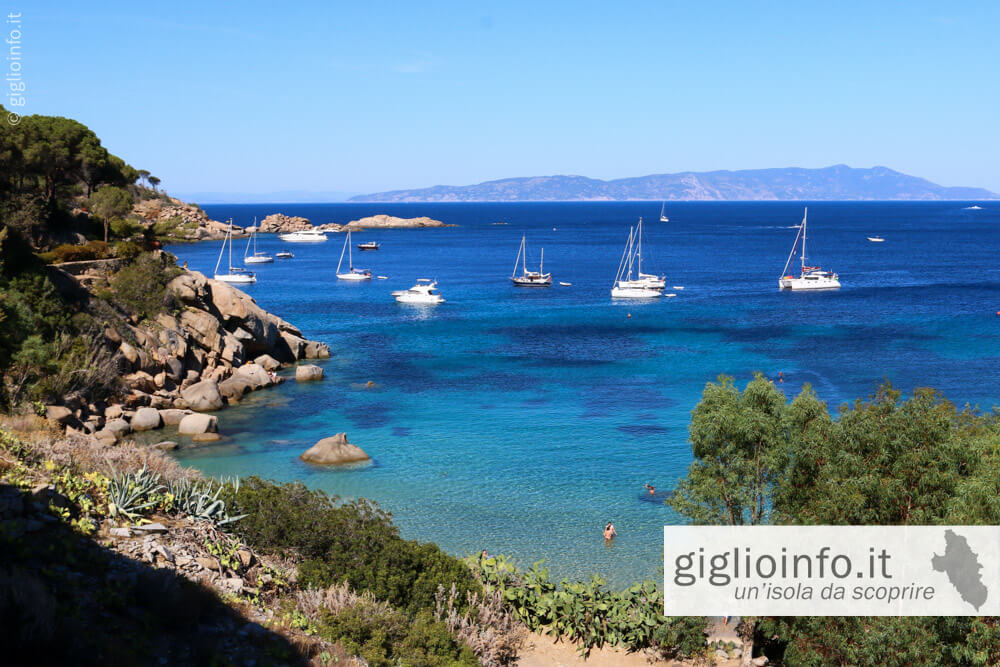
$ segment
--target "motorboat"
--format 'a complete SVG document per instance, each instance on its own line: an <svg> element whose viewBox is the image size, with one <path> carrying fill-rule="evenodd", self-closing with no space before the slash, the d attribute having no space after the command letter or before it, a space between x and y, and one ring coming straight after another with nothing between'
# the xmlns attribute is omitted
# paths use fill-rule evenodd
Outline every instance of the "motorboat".
<svg viewBox="0 0 1000 667"><path fill-rule="evenodd" d="M357 244L357 248L361 251L372 251L380 249L380 243L373 241Z"/></svg>
<svg viewBox="0 0 1000 667"><path fill-rule="evenodd" d="M232 220L230 219L217 262L213 275L213 279L223 282L235 284L250 284L256 282L256 275L252 272L232 265L232 228L233 230ZM220 267L223 256L227 249L228 246L228 267L226 273L220 273Z"/></svg>
<svg viewBox="0 0 1000 667"><path fill-rule="evenodd" d="M870 236L866 238L869 242L878 243L884 242L886 240L882 237L878 236Z"/></svg>
<svg viewBox="0 0 1000 667"><path fill-rule="evenodd" d="M344 245L336 271L336 275L339 280L358 281L371 280L372 274L370 270L353 267L353 261L351 251L351 231L348 229L345 239ZM345 252L347 253L349 261L348 271L345 273L340 272Z"/></svg>
<svg viewBox="0 0 1000 667"><path fill-rule="evenodd" d="M264 252L257 250L257 232L258 228L256 218L255 218L253 227L251 229L251 235L248 239L247 246L244 253L244 264L254 264L273 263L274 258ZM253 253L249 255L250 251L251 241L253 245Z"/></svg>
<svg viewBox="0 0 1000 667"><path fill-rule="evenodd" d="M835 289L840 287L839 277L836 273L822 270L819 266L806 266L807 207L806 207L804 216L791 251L779 281L779 289L800 290L812 290ZM799 276L790 275L789 270L798 251L801 244L801 266Z"/></svg>
<svg viewBox="0 0 1000 667"><path fill-rule="evenodd" d="M326 230L314 229L308 229L279 234L280 239L287 242L322 242L327 241Z"/></svg>
<svg viewBox="0 0 1000 667"><path fill-rule="evenodd" d="M429 279L418 279L417 283L407 290L404 290L392 292L392 296L400 303L410 304L431 305L439 304L445 301L437 290L437 282Z"/></svg>
<svg viewBox="0 0 1000 667"><path fill-rule="evenodd" d="M526 237L523 235L516 260L514 269L510 279L515 286L528 287L549 287L552 282L552 278L551 273L544 273L543 269L544 253L544 249L541 250L541 257L538 271L528 271L526 264ZM522 271L519 275L517 270L520 264Z"/></svg>
<svg viewBox="0 0 1000 667"><path fill-rule="evenodd" d="M289 251L280 251L275 254L275 258L285 259L289 259L294 258L294 254Z"/></svg>

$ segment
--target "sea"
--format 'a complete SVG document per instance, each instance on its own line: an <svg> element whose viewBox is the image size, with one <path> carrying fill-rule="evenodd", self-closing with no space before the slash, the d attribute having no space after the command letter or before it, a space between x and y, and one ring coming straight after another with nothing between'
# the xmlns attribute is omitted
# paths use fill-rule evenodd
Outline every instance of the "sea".
<svg viewBox="0 0 1000 667"><path fill-rule="evenodd" d="M258 392L220 414L220 443L177 450L180 461L213 476L256 475L283 482L295 480L344 498L366 497L391 513L404 538L432 541L457 557L482 551L508 554L524 567L543 559L553 578L603 576L613 588L662 577L663 526L685 521L662 501L693 460L687 435L690 416L706 384L726 373L742 386L760 371L791 398L808 383L832 409L870 395L886 380L907 394L920 386L936 387L955 403L992 411L1000 393L1000 202L951 202L669 203L668 222L659 222L661 202L587 203L305 204L205 205L211 218L247 225L272 213L303 216L315 223L343 223L372 214L433 217L455 227L356 232L352 242L379 241L378 252L353 252L353 264L386 278L351 284L335 279L345 236L333 233L325 244L292 244L261 234L260 251L292 250L295 257L256 267L259 281L244 289L264 308L297 325L307 337L327 342L335 356L321 363L326 379ZM669 297L650 302L612 301L610 291L629 233L641 216L644 220L643 271L666 275ZM809 263L839 272L842 289L815 293L780 292L777 285L807 204ZM298 456L318 440L340 432L369 453L371 464L328 469L303 463ZM543 259L555 282L547 289L516 288L509 280L522 236L526 237L529 267ZM418 278L436 279L446 302L436 307L401 306L389 293L412 286ZM189 268L211 275L219 257L221 241L168 247ZM617 526L618 538L606 545L601 531L609 520ZM246 242L238 240L233 256L240 260ZM643 484L657 487L651 498Z"/></svg>

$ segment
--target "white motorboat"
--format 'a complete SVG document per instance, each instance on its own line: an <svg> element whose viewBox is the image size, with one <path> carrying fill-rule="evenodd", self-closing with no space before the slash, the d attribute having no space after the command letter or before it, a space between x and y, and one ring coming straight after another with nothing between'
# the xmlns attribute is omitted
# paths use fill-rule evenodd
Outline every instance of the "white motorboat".
<svg viewBox="0 0 1000 667"><path fill-rule="evenodd" d="M973 206L964 207L964 210L982 210L982 207L981 207L977 205L971 205Z"/></svg>
<svg viewBox="0 0 1000 667"><path fill-rule="evenodd" d="M669 222L669 218L666 216L665 211L665 202L661 205L661 209L660 220L662 222Z"/></svg>
<svg viewBox="0 0 1000 667"><path fill-rule="evenodd" d="M291 242L325 242L327 238L325 230L315 229L309 229L279 234L279 238L284 241Z"/></svg>
<svg viewBox="0 0 1000 667"><path fill-rule="evenodd" d="M514 285L524 287L550 287L552 280L551 273L543 273L544 247L541 251L541 257L538 271L528 271L526 264L526 237L522 235L522 238L515 264L513 272L510 278ZM519 276L517 271L519 264L522 268L522 272Z"/></svg>
<svg viewBox="0 0 1000 667"><path fill-rule="evenodd" d="M392 296L400 303L424 305L431 305L443 303L445 301L437 290L437 282L429 279L418 279L417 283L412 287L406 290L392 292Z"/></svg>
<svg viewBox="0 0 1000 667"><path fill-rule="evenodd" d="M358 281L371 280L372 274L370 270L357 268L353 267L353 263L351 247L351 231L347 230L344 247L341 254L336 271L336 275L339 280ZM340 272L345 251L348 255L349 263L349 270L345 273Z"/></svg>
<svg viewBox="0 0 1000 667"><path fill-rule="evenodd" d="M213 275L213 279L224 282L238 284L248 284L256 282L256 277L254 273L245 269L232 266L232 220L228 220L228 228L224 239ZM226 251L228 245L228 268L226 273L220 273L219 269L223 255Z"/></svg>
<svg viewBox="0 0 1000 667"><path fill-rule="evenodd" d="M362 251L369 251L378 250L380 246L380 243L375 241L368 242L357 244L357 248Z"/></svg>
<svg viewBox="0 0 1000 667"><path fill-rule="evenodd" d="M886 240L882 237L878 236L870 236L866 238L869 242L878 243L884 242Z"/></svg>
<svg viewBox="0 0 1000 667"><path fill-rule="evenodd" d="M572 286L572 284L573 283L560 281L559 284L562 286Z"/></svg>
<svg viewBox="0 0 1000 667"><path fill-rule="evenodd" d="M642 272L642 252L641 248L642 230L642 217L635 228L630 228L629 236L611 292L612 298L637 298L641 299L656 298L662 296L662 290L665 286L665 277ZM635 278L632 277L635 269Z"/></svg>
<svg viewBox="0 0 1000 667"><path fill-rule="evenodd" d="M835 273L828 271L823 271L819 266L806 266L807 207L804 216L791 251L779 281L779 289L802 290L812 290L835 289L840 288L839 276ZM801 267L799 276L797 277L789 273L789 269L797 252L801 240Z"/></svg>
<svg viewBox="0 0 1000 667"><path fill-rule="evenodd" d="M671 287L675 290L680 290L678 291L684 290L684 286L674 285Z"/></svg>
<svg viewBox="0 0 1000 667"><path fill-rule="evenodd" d="M251 229L251 234L248 239L247 246L244 253L244 264L254 264L273 263L274 258L269 255L265 252L259 252L257 249L257 222L255 218L253 227ZM252 241L253 247L253 255L249 254Z"/></svg>
<svg viewBox="0 0 1000 667"><path fill-rule="evenodd" d="M280 251L275 254L275 258L288 259L294 258L294 254L289 251Z"/></svg>

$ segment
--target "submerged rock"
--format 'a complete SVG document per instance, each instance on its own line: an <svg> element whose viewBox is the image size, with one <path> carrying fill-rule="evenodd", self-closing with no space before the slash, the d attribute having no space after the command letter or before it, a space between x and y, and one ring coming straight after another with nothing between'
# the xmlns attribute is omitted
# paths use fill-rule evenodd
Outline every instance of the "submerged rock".
<svg viewBox="0 0 1000 667"><path fill-rule="evenodd" d="M185 435L193 435L217 431L218 424L218 420L216 416L197 413L193 413L184 417L181 421L178 427L178 433Z"/></svg>
<svg viewBox="0 0 1000 667"><path fill-rule="evenodd" d="M348 442L346 433L339 433L334 436L322 439L300 456L302 460L311 463L330 465L352 463L370 460L369 456L360 448Z"/></svg>

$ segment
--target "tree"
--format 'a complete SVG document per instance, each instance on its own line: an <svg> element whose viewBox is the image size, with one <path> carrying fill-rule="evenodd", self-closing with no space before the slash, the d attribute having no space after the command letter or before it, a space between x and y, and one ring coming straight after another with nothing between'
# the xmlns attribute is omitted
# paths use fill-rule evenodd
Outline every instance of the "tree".
<svg viewBox="0 0 1000 667"><path fill-rule="evenodd" d="M138 172L139 178L143 184L148 186L148 179L151 175L150 171L141 168Z"/></svg>
<svg viewBox="0 0 1000 667"><path fill-rule="evenodd" d="M154 191L156 191L159 184L160 184L161 180L157 177L150 175L147 179L151 185Z"/></svg>
<svg viewBox="0 0 1000 667"><path fill-rule="evenodd" d="M97 190L88 200L88 205L91 212L103 220L104 226L104 242L108 241L109 224L112 218L123 217L131 211L132 199L128 192L121 188L110 186L106 186Z"/></svg>

